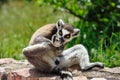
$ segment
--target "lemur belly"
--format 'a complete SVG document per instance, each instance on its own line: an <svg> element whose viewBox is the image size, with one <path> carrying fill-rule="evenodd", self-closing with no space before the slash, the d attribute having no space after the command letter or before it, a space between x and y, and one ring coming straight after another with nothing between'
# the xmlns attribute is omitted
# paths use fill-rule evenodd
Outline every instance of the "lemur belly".
<svg viewBox="0 0 120 80"><path fill-rule="evenodd" d="M29 62L33 64L36 68L37 69L43 72L47 72L51 70L52 67L51 67L49 63L44 60L39 56L31 56L33 57L29 57L28 60ZM39 60L39 61L38 62L38 60Z"/></svg>

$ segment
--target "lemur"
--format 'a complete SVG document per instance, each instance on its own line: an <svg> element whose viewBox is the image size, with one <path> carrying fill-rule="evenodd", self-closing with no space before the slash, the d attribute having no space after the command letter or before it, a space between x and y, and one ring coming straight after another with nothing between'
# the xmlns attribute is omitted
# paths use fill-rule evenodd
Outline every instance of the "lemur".
<svg viewBox="0 0 120 80"><path fill-rule="evenodd" d="M27 47L23 49L23 53L29 62L34 65L36 69L40 70L42 72L46 72L50 73L55 71L59 71L72 66L78 64L81 70L86 70L90 69L94 67L98 67L103 68L104 66L104 64L100 62L96 62L92 63L89 61L89 57L87 49L81 44L76 45L68 49L64 50L65 45L74 38L78 36L80 32L80 30L76 28L75 28L70 24L68 24L64 23L61 19L56 22L58 23L53 24L49 24L42 27L37 30L32 36L28 46Z"/></svg>

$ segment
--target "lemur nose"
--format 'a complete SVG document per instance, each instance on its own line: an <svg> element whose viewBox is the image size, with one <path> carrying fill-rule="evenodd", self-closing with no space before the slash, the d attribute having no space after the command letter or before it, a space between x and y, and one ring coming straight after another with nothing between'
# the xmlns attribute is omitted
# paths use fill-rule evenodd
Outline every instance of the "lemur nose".
<svg viewBox="0 0 120 80"><path fill-rule="evenodd" d="M61 42L64 42L65 41L63 37L60 37Z"/></svg>

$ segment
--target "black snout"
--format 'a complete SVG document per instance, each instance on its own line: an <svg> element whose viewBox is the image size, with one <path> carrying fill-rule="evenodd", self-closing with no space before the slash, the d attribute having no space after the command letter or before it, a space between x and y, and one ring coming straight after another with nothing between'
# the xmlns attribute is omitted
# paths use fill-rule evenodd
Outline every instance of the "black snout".
<svg viewBox="0 0 120 80"><path fill-rule="evenodd" d="M63 37L60 38L61 42L64 42L65 41Z"/></svg>

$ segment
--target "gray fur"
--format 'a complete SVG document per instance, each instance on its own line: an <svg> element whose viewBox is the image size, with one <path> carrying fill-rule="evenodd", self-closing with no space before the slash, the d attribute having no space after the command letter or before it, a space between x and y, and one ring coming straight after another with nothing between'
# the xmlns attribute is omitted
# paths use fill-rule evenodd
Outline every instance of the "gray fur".
<svg viewBox="0 0 120 80"><path fill-rule="evenodd" d="M68 24L66 24L61 20L57 20L59 21L55 24L49 24L42 27L35 32L32 37L29 43L29 44L30 45L23 49L23 53L30 63L34 65L37 69L43 72L47 72L51 73L51 72L64 70L65 68L69 68L74 65L78 64L79 66L82 70L86 70L90 69L94 67L98 67L102 68L104 67L103 63L97 62L92 63L89 61L89 57L87 49L82 45L80 44L74 46L66 50L64 50L65 45L73 38L78 36L80 32L79 29L75 29L72 25ZM68 34L70 34L70 37L68 38L63 37ZM62 30L62 35L59 34L59 31ZM61 41L61 38L65 39L63 40L65 41ZM56 61L57 59L57 63Z"/></svg>

